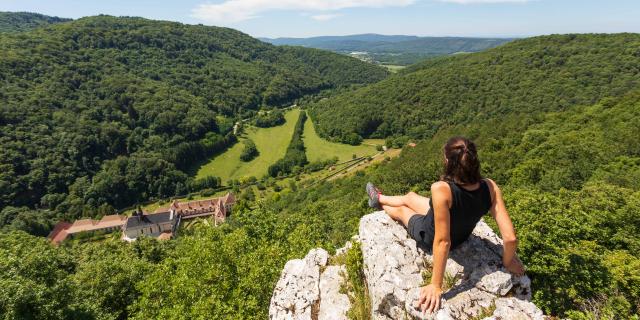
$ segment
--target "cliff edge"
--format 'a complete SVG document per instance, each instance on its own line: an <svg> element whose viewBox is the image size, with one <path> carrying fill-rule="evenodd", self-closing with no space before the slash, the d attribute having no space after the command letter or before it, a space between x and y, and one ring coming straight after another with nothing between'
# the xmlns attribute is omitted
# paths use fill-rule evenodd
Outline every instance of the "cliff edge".
<svg viewBox="0 0 640 320"><path fill-rule="evenodd" d="M420 287L430 279L432 255L416 247L416 243L401 225L389 218L383 210L361 217L358 236L352 241L359 241L362 252L362 271L368 292L368 297L371 308L371 319L545 319L543 312L530 302L531 296L530 279L526 276L513 276L501 266L502 241L483 221L479 222L468 240L450 252L447 263L442 308L435 313L424 315L413 306L418 298ZM324 249L312 249L304 259L291 260L285 265L272 297L269 312L270 319L346 319L353 297L344 284L348 281L344 265L328 261L340 261L345 259L331 259ZM338 250L335 256L343 255L352 246L349 242L344 248Z"/></svg>

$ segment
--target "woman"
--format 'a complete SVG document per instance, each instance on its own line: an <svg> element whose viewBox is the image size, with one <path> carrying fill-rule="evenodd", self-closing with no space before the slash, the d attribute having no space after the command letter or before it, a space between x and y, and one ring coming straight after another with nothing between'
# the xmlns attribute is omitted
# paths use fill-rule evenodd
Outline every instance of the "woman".
<svg viewBox="0 0 640 320"><path fill-rule="evenodd" d="M496 183L489 179L482 179L480 172L480 165L475 144L464 137L455 137L448 140L444 147L444 174L440 180L431 185L431 199L424 197L412 192L402 196L385 196L372 184L368 182L366 190L369 196L369 205L374 208L384 209L391 218L402 223L406 226L411 237L423 248L432 248L433 258L433 269L431 283L422 288L418 305L422 311L432 312L439 309L444 273L449 250L456 247L468 238L483 215L490 211L497 223L504 242L503 263L507 270L517 275L524 274L524 267L515 254L517 243L514 229L503 200L501 192Z"/></svg>

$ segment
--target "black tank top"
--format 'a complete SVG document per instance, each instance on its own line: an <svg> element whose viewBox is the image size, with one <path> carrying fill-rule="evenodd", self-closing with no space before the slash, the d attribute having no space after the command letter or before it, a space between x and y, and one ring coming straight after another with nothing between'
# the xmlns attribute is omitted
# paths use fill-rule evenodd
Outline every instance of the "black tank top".
<svg viewBox="0 0 640 320"><path fill-rule="evenodd" d="M472 191L467 190L452 182L448 182L452 195L452 202L450 210L450 227L451 247L454 248L466 240L471 234L477 223L490 209L492 205L492 201L490 191L487 183L484 179L480 181L480 187ZM430 208L426 218L427 227L430 231L432 244L435 233L434 215L432 202L430 198Z"/></svg>

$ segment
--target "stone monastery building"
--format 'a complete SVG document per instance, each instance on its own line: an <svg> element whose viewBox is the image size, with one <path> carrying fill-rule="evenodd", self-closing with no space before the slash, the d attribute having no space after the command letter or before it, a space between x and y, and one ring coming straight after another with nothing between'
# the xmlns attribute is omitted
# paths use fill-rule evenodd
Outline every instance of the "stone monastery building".
<svg viewBox="0 0 640 320"><path fill-rule="evenodd" d="M174 201L169 207L157 209L153 214L147 214L143 212L136 212L130 217L122 215L108 215L99 220L85 219L77 220L72 223L62 221L57 224L51 232L48 237L54 244L58 244L67 239L98 236L117 231L122 231L122 239L126 241L133 241L140 236L148 236L160 239L167 239L172 238L183 220L199 217L212 218L215 224L222 223L230 212L236 200L232 193L227 193L224 197L185 202Z"/></svg>

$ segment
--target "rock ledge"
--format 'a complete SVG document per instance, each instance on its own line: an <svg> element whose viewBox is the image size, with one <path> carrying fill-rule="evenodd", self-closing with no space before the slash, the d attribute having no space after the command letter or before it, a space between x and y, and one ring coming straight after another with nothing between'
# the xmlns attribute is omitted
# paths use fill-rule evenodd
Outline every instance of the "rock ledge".
<svg viewBox="0 0 640 320"><path fill-rule="evenodd" d="M447 262L445 282L451 287L443 296L443 306L437 313L423 315L413 306L419 295L419 289L423 282L423 272L430 272L432 255L416 247L416 243L401 225L389 218L383 210L364 216L360 222L358 238L362 248L365 274L372 306L372 319L469 319L483 317L487 319L546 319L542 311L531 302L530 279L526 276L514 277L501 266L502 241L483 221L479 222L470 238L463 244L451 251ZM328 253L322 249L312 249L305 258L287 262L272 296L269 314L271 319L347 319L346 314L350 307L349 299L339 288L344 276L344 266L327 266Z"/></svg>

